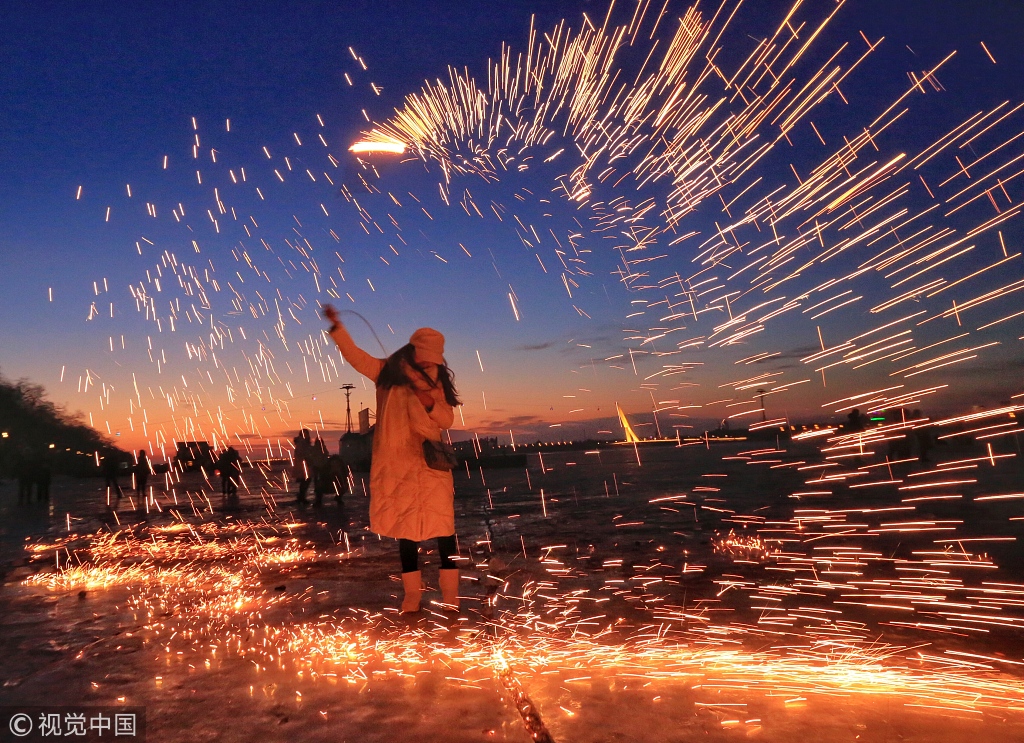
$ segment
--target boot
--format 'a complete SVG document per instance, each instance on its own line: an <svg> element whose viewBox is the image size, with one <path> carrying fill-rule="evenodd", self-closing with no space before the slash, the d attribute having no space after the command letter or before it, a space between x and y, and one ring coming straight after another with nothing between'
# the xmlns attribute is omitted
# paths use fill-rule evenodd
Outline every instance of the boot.
<svg viewBox="0 0 1024 743"><path fill-rule="evenodd" d="M439 570L439 584L445 609L451 611L458 612L460 602L458 594L459 584L459 570L457 569L443 569Z"/></svg>
<svg viewBox="0 0 1024 743"><path fill-rule="evenodd" d="M417 571L404 573L401 574L404 591L404 596L401 608L401 613L414 613L420 611L420 601L422 589L421 580L421 571Z"/></svg>

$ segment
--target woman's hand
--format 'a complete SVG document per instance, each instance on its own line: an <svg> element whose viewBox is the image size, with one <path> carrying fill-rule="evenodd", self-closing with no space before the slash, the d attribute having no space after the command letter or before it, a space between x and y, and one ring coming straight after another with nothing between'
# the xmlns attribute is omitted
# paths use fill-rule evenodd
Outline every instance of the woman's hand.
<svg viewBox="0 0 1024 743"><path fill-rule="evenodd" d="M340 324L340 321L338 311L330 304L326 304L323 308L322 312L325 319L329 321L334 325Z"/></svg>

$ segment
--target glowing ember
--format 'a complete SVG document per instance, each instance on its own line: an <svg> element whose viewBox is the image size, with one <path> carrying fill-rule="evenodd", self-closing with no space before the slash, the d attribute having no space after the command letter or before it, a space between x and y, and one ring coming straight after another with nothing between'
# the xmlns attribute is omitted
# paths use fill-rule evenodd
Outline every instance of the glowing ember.
<svg viewBox="0 0 1024 743"><path fill-rule="evenodd" d="M349 147L349 151L355 154L370 154L375 153L398 154L403 154L406 150L406 146L401 142L392 140L378 141L365 140L356 142Z"/></svg>

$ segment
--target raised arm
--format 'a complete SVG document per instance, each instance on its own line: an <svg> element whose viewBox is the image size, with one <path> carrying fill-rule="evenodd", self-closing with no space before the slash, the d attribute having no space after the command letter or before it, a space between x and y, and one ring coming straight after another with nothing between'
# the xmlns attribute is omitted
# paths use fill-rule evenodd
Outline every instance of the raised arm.
<svg viewBox="0 0 1024 743"><path fill-rule="evenodd" d="M384 360L376 358L357 346L342 323L335 308L329 304L324 307L323 313L325 318L333 323L328 332L335 342L345 360L358 372L365 376L375 383L380 372L384 365Z"/></svg>

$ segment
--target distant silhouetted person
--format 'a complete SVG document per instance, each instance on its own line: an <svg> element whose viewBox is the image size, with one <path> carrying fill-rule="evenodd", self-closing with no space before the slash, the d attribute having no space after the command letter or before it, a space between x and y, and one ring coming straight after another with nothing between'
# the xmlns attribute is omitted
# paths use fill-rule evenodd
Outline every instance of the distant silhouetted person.
<svg viewBox="0 0 1024 743"><path fill-rule="evenodd" d="M910 458L911 454L911 438L913 434L911 430L906 430L903 434L890 439L888 446L888 455L890 459L905 460ZM908 422L908 415L905 409L900 408L889 412L889 421L893 424L905 426Z"/></svg>
<svg viewBox="0 0 1024 743"><path fill-rule="evenodd" d="M135 487L137 498L144 499L146 495L146 487L151 470L151 465L145 450L140 450L138 454L138 460L134 470L135 478Z"/></svg>
<svg viewBox="0 0 1024 743"><path fill-rule="evenodd" d="M105 488L107 491L109 501L109 495L116 493L118 503L124 495L118 480L120 464L119 458L112 452L108 452L102 462L102 471L105 481Z"/></svg>
<svg viewBox="0 0 1024 743"><path fill-rule="evenodd" d="M52 476L52 468L50 458L44 454L40 459L36 461L34 471L34 479L37 489L37 497L40 502L44 502L49 501Z"/></svg>
<svg viewBox="0 0 1024 743"><path fill-rule="evenodd" d="M919 409L915 409L910 416L916 421L916 425L914 429L914 435L918 450L918 459L922 462L930 462L929 453L933 445L932 433L923 425L922 414Z"/></svg>
<svg viewBox="0 0 1024 743"><path fill-rule="evenodd" d="M349 492L349 484L347 474L347 468L343 457L339 455L325 457L323 463L317 470L317 504L322 503L323 493L333 494L337 502L341 503L343 495Z"/></svg>
<svg viewBox="0 0 1024 743"><path fill-rule="evenodd" d="M329 454L325 443L319 436L312 445L310 459L310 466L313 476L313 485L316 504L322 504L323 494L327 491L331 479Z"/></svg>
<svg viewBox="0 0 1024 743"><path fill-rule="evenodd" d="M848 421L847 428L848 432L859 432L864 430L864 422L859 410L855 408L848 414Z"/></svg>
<svg viewBox="0 0 1024 743"><path fill-rule="evenodd" d="M294 453L293 478L298 482L298 503L306 502L307 492L313 478L313 469L311 460L313 455L313 444L311 440L311 432L307 429L303 429L293 440L295 448Z"/></svg>
<svg viewBox="0 0 1024 743"><path fill-rule="evenodd" d="M241 475L241 459L235 447L229 446L221 455L217 463L221 476L222 492L223 496L233 501L238 498L238 485Z"/></svg>
<svg viewBox="0 0 1024 743"><path fill-rule="evenodd" d="M16 455L15 466L15 471L18 482L19 503L30 503L33 489L35 489L37 501L44 502L49 499L52 474L51 464L45 452L41 453L34 451L28 447L22 447Z"/></svg>
<svg viewBox="0 0 1024 743"><path fill-rule="evenodd" d="M25 447L20 447L15 456L14 470L18 483L18 500L19 504L30 502L33 485L33 469L30 451Z"/></svg>

